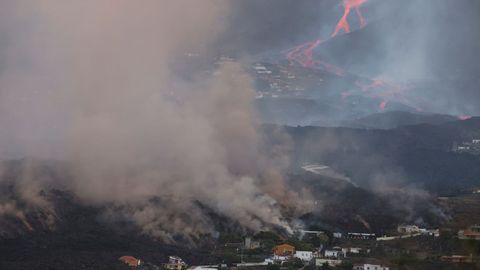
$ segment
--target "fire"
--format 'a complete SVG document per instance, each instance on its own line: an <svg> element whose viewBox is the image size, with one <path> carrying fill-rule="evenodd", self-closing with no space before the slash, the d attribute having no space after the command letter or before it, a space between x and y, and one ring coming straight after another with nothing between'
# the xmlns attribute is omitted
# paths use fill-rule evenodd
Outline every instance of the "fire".
<svg viewBox="0 0 480 270"><path fill-rule="evenodd" d="M332 37L333 37L337 36L340 31L342 30L346 33L350 33L350 25L348 21L348 17L351 12L352 9L355 9L355 11L359 19L360 25L361 29L362 28L366 25L366 21L361 12L360 8L363 4L367 2L367 0L344 0L343 6L344 8L344 13L337 24L335 29L331 36Z"/></svg>
<svg viewBox="0 0 480 270"><path fill-rule="evenodd" d="M318 47L319 45L323 43L323 41L319 39L314 41L303 44L296 47L287 52L287 59L291 62L295 62L305 67L313 67L316 63L314 60L313 53L314 49Z"/></svg>
<svg viewBox="0 0 480 270"><path fill-rule="evenodd" d="M321 45L323 41L319 39L317 40L300 45L288 51L286 56L290 63L295 63L300 65L304 67L313 68L320 68L329 72L335 74L339 76L344 76L346 73L346 71L340 68L328 63L318 60L314 60L314 49Z"/></svg>
<svg viewBox="0 0 480 270"><path fill-rule="evenodd" d="M380 110L383 111L384 111L388 103L387 101L382 101L379 106Z"/></svg>
<svg viewBox="0 0 480 270"><path fill-rule="evenodd" d="M472 118L472 116L465 115L461 115L457 117L459 118L457 119L464 121L464 120L468 120Z"/></svg>
<svg viewBox="0 0 480 270"><path fill-rule="evenodd" d="M396 84L379 79L372 79L368 84L357 80L356 84L364 94L373 98L377 98L381 99L379 107L380 110L385 110L389 102L393 100L397 101L403 104L413 108L417 111L423 111L423 109L416 105L422 101L418 99L414 99L406 93L408 89L402 85Z"/></svg>

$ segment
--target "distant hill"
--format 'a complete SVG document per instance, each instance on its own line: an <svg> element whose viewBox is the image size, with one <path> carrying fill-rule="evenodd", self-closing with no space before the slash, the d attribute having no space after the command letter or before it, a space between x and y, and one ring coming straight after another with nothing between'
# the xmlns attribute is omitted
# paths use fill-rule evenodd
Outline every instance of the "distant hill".
<svg viewBox="0 0 480 270"><path fill-rule="evenodd" d="M308 127L286 128L291 137L294 143L291 160L301 163L314 163L325 164L346 175L365 188L381 190L396 186L401 187L415 186L430 192L438 194L455 194L480 186L480 155L457 153L452 151L452 145L456 142L469 141L475 138L480 138L480 117L462 121L449 122L439 125L424 124L401 127L389 130L375 130L344 128Z"/></svg>
<svg viewBox="0 0 480 270"><path fill-rule="evenodd" d="M391 112L377 113L363 117L350 121L345 121L340 124L342 126L355 128L378 129L390 129L399 127L404 126L412 125L425 124L437 125L445 123L459 120L458 117L453 116L449 115L439 114L415 113L403 111L389 111Z"/></svg>

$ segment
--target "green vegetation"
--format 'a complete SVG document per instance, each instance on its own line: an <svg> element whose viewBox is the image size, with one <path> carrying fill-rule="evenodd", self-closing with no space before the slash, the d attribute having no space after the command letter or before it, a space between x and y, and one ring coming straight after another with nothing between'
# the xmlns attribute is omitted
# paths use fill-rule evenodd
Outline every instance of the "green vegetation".
<svg viewBox="0 0 480 270"><path fill-rule="evenodd" d="M407 255L402 255L392 260L392 264L393 263L399 266L414 266L420 264L422 261L416 257L415 256Z"/></svg>
<svg viewBox="0 0 480 270"><path fill-rule="evenodd" d="M243 242L243 238L242 234L238 233L225 233L220 235L219 240L222 243L238 243Z"/></svg>
<svg viewBox="0 0 480 270"><path fill-rule="evenodd" d="M266 270L280 270L280 266L277 264L268 264L268 267L267 265Z"/></svg>
<svg viewBox="0 0 480 270"><path fill-rule="evenodd" d="M303 262L299 259L297 258L295 258L283 264L283 267L287 267L290 270L294 270L302 268L304 266Z"/></svg>

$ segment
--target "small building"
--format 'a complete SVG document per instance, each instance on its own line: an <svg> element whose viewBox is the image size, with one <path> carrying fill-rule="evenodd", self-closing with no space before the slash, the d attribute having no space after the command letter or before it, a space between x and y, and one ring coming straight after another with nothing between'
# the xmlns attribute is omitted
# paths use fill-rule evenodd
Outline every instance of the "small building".
<svg viewBox="0 0 480 270"><path fill-rule="evenodd" d="M398 225L397 230L400 234L405 235L416 235L418 234L431 236L438 237L440 236L440 231L437 229L431 229L421 228L416 225Z"/></svg>
<svg viewBox="0 0 480 270"><path fill-rule="evenodd" d="M133 269L137 269L137 267L141 265L141 260L138 259L132 256L123 256L119 258L119 262L120 261L128 266Z"/></svg>
<svg viewBox="0 0 480 270"><path fill-rule="evenodd" d="M458 233L458 238L464 240L470 239L471 240L480 240L480 225L474 225L465 230L460 230Z"/></svg>
<svg viewBox="0 0 480 270"><path fill-rule="evenodd" d="M324 257L329 258L339 258L344 256L343 252L340 250L325 250L324 255Z"/></svg>
<svg viewBox="0 0 480 270"><path fill-rule="evenodd" d="M300 239L302 239L306 236L308 235L317 236L325 235L325 232L323 231L306 230L299 230L298 233L300 233ZM314 201L313 204L315 204L318 202Z"/></svg>
<svg viewBox="0 0 480 270"><path fill-rule="evenodd" d="M169 256L169 262L165 264L164 263L164 268L168 270L186 270L187 268L187 264L180 258L176 256Z"/></svg>
<svg viewBox="0 0 480 270"><path fill-rule="evenodd" d="M348 234L347 232L347 238L350 239L356 239L367 240L376 239L376 235L373 233L353 233L349 232Z"/></svg>
<svg viewBox="0 0 480 270"><path fill-rule="evenodd" d="M420 232L420 228L418 226L414 225L399 225L397 228L398 233L405 234L412 234Z"/></svg>
<svg viewBox="0 0 480 270"><path fill-rule="evenodd" d="M282 244L274 247L273 250L274 255L279 256L293 256L295 253L295 247L291 245L287 244Z"/></svg>
<svg viewBox="0 0 480 270"><path fill-rule="evenodd" d="M292 256L290 255L280 256L282 255L272 255L274 256L270 259L273 260L275 262L279 262L284 263L282 262L288 261L290 260ZM264 260L267 261L267 260L268 259Z"/></svg>
<svg viewBox="0 0 480 270"><path fill-rule="evenodd" d="M349 247L348 253L356 254L360 254L362 252L362 248L355 247L351 247L350 249Z"/></svg>
<svg viewBox="0 0 480 270"><path fill-rule="evenodd" d="M305 262L310 262L313 258L313 252L311 251L296 251L294 257L297 258L298 258Z"/></svg>
<svg viewBox="0 0 480 270"><path fill-rule="evenodd" d="M389 270L389 267L380 265L366 264L356 264L353 266L353 270Z"/></svg>
<svg viewBox="0 0 480 270"><path fill-rule="evenodd" d="M438 229L430 229L432 230L427 230L427 234L431 236L438 237L440 237L440 230Z"/></svg>
<svg viewBox="0 0 480 270"><path fill-rule="evenodd" d="M362 252L362 248L356 247L350 247L346 248L342 248L342 252L345 257L348 255L346 254L361 254Z"/></svg>
<svg viewBox="0 0 480 270"><path fill-rule="evenodd" d="M338 239L342 238L342 233L338 232L334 232L333 235L334 238L338 238Z"/></svg>
<svg viewBox="0 0 480 270"><path fill-rule="evenodd" d="M472 142L472 144L480 144L480 139L473 139Z"/></svg>
<svg viewBox="0 0 480 270"><path fill-rule="evenodd" d="M343 261L341 260L336 259L320 258L316 258L315 261L315 266L320 267L326 264L328 264L330 266L337 266L341 265Z"/></svg>
<svg viewBox="0 0 480 270"><path fill-rule="evenodd" d="M259 241L255 241L250 237L246 237L245 240L244 244L245 249L251 250L252 249L256 249L261 247L261 243Z"/></svg>
<svg viewBox="0 0 480 270"><path fill-rule="evenodd" d="M240 263L236 264L237 269L250 268L254 269L263 268L269 264L269 263L265 261L266 262L256 262Z"/></svg>
<svg viewBox="0 0 480 270"><path fill-rule="evenodd" d="M440 258L441 260L442 261L456 263L464 263L471 262L471 258L466 256L458 255L453 255L451 256L443 256Z"/></svg>

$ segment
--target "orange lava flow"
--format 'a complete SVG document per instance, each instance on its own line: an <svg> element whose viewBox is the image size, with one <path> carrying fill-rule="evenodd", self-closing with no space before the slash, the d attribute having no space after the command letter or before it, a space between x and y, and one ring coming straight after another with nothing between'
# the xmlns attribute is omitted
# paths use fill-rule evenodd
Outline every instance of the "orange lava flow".
<svg viewBox="0 0 480 270"><path fill-rule="evenodd" d="M355 11L359 19L360 23L360 27L363 27L362 28L366 25L366 21L361 12L360 8L363 4L367 2L367 0L344 0L343 6L344 8L344 13L337 24L334 31L330 37L334 37L338 35L341 30L342 30L346 33L350 33L350 25L348 21L348 17L351 12L352 9L355 9Z"/></svg>
<svg viewBox="0 0 480 270"><path fill-rule="evenodd" d="M322 44L323 44L325 40L318 39L313 41L297 46L291 49L287 53L287 59L292 63L296 63L302 66L307 67L320 67L325 69L338 75L344 75L345 73L343 70L330 64L319 61L314 61L314 50ZM331 37L335 37L342 29L345 33L349 33L351 29L348 21L348 17L352 9L354 9L359 19L360 27L362 28L366 25L366 21L364 17L361 12L360 7L369 0L344 0L343 5L344 9L344 13L337 24L335 29Z"/></svg>

